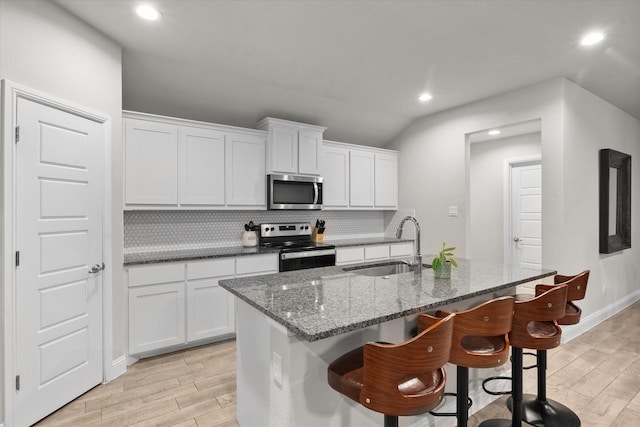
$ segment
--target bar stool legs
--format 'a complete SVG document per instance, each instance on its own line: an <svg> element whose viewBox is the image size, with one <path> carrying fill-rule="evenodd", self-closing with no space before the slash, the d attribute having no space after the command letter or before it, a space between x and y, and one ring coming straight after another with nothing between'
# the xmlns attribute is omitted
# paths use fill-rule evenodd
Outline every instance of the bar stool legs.
<svg viewBox="0 0 640 427"><path fill-rule="evenodd" d="M384 427L398 427L398 418L397 416L387 415L385 413L384 418Z"/></svg>
<svg viewBox="0 0 640 427"><path fill-rule="evenodd" d="M536 426L557 427L579 427L581 424L579 417L570 409L561 403L546 398L546 384L547 354L547 350L538 350L536 354L537 364L537 396L527 394L523 396L522 411L521 420ZM510 398L506 405L513 411L513 403Z"/></svg>
<svg viewBox="0 0 640 427"><path fill-rule="evenodd" d="M457 377L456 412L457 423L458 427L467 427L468 421L468 398L469 368L460 366L457 366L457 371L456 373Z"/></svg>
<svg viewBox="0 0 640 427"><path fill-rule="evenodd" d="M512 388L510 401L512 410L512 420L502 419L492 419L484 421L479 424L479 427L519 427L522 423L522 416L523 376L523 372L522 368L523 364L523 350L524 349L512 346L511 365L512 363Z"/></svg>

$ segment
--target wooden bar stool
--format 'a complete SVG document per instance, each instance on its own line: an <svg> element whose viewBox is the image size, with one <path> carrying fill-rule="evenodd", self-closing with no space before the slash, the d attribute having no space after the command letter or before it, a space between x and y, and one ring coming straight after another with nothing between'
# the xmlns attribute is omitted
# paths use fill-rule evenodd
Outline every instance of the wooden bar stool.
<svg viewBox="0 0 640 427"><path fill-rule="evenodd" d="M515 302L512 327L509 337L512 348L512 381L511 402L512 420L498 419L486 420L481 423L480 427L504 427L510 425L514 427L521 425L523 408L522 401L523 396L522 385L522 357L524 348L540 350L545 350L559 346L562 332L556 320L563 317L567 298L567 285L560 285L545 291L536 289L536 297L528 300Z"/></svg>
<svg viewBox="0 0 640 427"><path fill-rule="evenodd" d="M561 403L547 398L546 389L547 350L536 350L537 382L537 396L527 394L523 396L523 415L522 420L530 424L544 426L576 427L581 425L579 417L570 409ZM565 307L565 316L557 320L558 325L573 325L579 323L583 311L573 302L585 298L590 270L586 270L574 276L554 275L554 285L536 285L536 295L551 289L558 284L567 285L567 301Z"/></svg>
<svg viewBox="0 0 640 427"><path fill-rule="evenodd" d="M452 335L454 314L443 318L430 317L425 320L426 328L415 337L401 344L369 343L341 356L328 366L328 383L335 390L371 410L384 414L384 427L398 427L398 416L407 416L423 414L439 405L443 397L446 375L443 367L449 358Z"/></svg>
<svg viewBox="0 0 640 427"><path fill-rule="evenodd" d="M488 368L500 366L507 362L509 351L509 343L508 334L511 329L514 301L513 297L502 297L484 303L468 310L455 313L452 343L449 361L457 366L456 409L456 414L447 414L431 413L435 415L456 415L458 427L466 427L468 422L469 396L468 386L469 378L469 368ZM428 319L427 315L419 315L418 320L418 330L422 330ZM444 311L438 311L437 316L446 316L451 314Z"/></svg>

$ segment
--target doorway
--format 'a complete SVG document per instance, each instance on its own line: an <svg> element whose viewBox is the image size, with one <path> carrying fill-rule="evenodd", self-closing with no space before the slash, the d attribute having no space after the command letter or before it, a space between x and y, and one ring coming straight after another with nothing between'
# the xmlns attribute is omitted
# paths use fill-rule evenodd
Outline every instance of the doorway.
<svg viewBox="0 0 640 427"><path fill-rule="evenodd" d="M468 201L469 205L467 222L468 226L467 238L468 258L489 262L511 264L512 244L507 245L507 239L514 244L511 226L511 165L525 164L541 160L541 120L534 120L475 132L466 135L468 147Z"/></svg>

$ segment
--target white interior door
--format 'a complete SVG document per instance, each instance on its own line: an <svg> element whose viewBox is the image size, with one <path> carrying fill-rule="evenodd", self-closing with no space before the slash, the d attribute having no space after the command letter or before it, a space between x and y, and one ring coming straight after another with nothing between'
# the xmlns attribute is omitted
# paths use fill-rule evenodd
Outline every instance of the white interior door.
<svg viewBox="0 0 640 427"><path fill-rule="evenodd" d="M523 267L540 268L542 251L542 188L541 163L516 165L511 168L511 239L510 243L511 249L511 259L514 267Z"/></svg>
<svg viewBox="0 0 640 427"><path fill-rule="evenodd" d="M20 261L16 269L15 372L19 379L14 402L15 426L29 425L57 409L102 381L102 275L99 267L95 273L88 272L95 264L102 265L102 235L103 141L101 124L54 108L19 98L17 102L17 123L21 132L16 147L16 248L20 253Z"/></svg>

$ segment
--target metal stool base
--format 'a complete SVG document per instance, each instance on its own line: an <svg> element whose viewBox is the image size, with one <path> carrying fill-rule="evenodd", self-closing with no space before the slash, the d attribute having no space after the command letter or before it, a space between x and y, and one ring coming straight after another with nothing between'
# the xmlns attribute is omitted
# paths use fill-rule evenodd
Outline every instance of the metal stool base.
<svg viewBox="0 0 640 427"><path fill-rule="evenodd" d="M556 427L581 427L581 422L578 416L570 409L561 403L548 399L543 402L538 400L536 396L528 394L523 396L522 413L522 421L535 426ZM508 398L507 407L512 411L512 400Z"/></svg>

